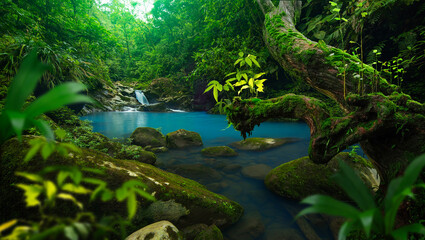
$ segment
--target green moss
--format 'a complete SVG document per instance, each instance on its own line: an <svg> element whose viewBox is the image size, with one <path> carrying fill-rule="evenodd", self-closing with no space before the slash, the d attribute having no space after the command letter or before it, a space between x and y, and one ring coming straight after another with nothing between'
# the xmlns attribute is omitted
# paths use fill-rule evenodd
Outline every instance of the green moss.
<svg viewBox="0 0 425 240"><path fill-rule="evenodd" d="M268 188L274 192L284 197L299 200L313 194L326 194L339 199L346 199L347 197L337 184L331 180L331 176L336 173L336 172L339 167L339 161L341 160L346 162L352 167L359 169L366 167L370 167L371 163L359 156L350 156L350 154L345 152L337 154L328 164L315 164L307 157L300 158L283 164L274 169L266 176L265 183Z"/></svg>
<svg viewBox="0 0 425 240"><path fill-rule="evenodd" d="M226 146L218 146L214 147L210 147L202 149L201 153L206 156L211 156L216 157L220 156L225 157L237 156L238 154L237 152L230 148Z"/></svg>
<svg viewBox="0 0 425 240"><path fill-rule="evenodd" d="M159 169L151 165L129 160L118 160L96 151L86 149L82 149L83 153L79 155L74 154L67 157L62 157L56 154L51 157L45 162L38 155L29 163L23 163L23 159L29 147L28 141L32 138L24 136L22 144L15 138L8 141L2 145L0 150L1 168L1 188L8 192L13 192L14 188L10 185L17 182L17 177L13 175L15 171L21 171L36 172L48 165L75 165L81 167L85 167L96 168L105 170L105 174L100 177L107 182L109 187L115 189L125 181L136 178L148 185L149 192L155 192L155 197L159 200L167 201L173 199L183 205L192 213L196 215L198 211L202 211L206 218L202 220L208 224L212 224L211 220L215 218L225 219L224 225L234 223L242 216L243 209L240 205L222 196L209 191L202 185L194 181ZM15 199L20 198L15 195L5 200L20 204ZM145 206L151 203L142 201L142 205ZM126 210L120 209L116 211L124 212L125 215ZM7 204L3 204L3 209ZM20 208L13 207L15 210Z"/></svg>

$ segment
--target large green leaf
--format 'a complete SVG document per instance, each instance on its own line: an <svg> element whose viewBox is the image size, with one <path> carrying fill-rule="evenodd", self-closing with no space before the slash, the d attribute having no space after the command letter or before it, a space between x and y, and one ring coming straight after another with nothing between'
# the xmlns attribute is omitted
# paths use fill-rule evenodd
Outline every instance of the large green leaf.
<svg viewBox="0 0 425 240"><path fill-rule="evenodd" d="M340 201L328 196L322 195L312 195L302 200L301 203L312 205L304 209L299 213L298 213L297 217L308 214L313 213L321 213L336 216L340 216L351 219L355 219L359 217L360 213L357 209L350 205L346 203Z"/></svg>
<svg viewBox="0 0 425 240"><path fill-rule="evenodd" d="M12 129L19 139L21 139L21 137L22 133L25 128L26 120L26 115L22 113L19 111L10 110L6 110L3 114L7 115L11 124L12 128Z"/></svg>
<svg viewBox="0 0 425 240"><path fill-rule="evenodd" d="M13 110L20 111L25 101L28 97L33 91L38 81L46 70L48 69L48 66L39 62L37 58L37 53L34 49L23 61L16 75L10 85L6 99L5 110Z"/></svg>
<svg viewBox="0 0 425 240"><path fill-rule="evenodd" d="M339 186L345 191L350 198L356 202L359 207L363 210L368 210L376 207L374 199L369 189L365 185L358 175L344 162L340 160L340 171L336 174L335 174L334 178Z"/></svg>
<svg viewBox="0 0 425 240"><path fill-rule="evenodd" d="M135 192L131 191L130 191L127 198L127 203L128 215L129 219L132 219L136 213L137 209L137 201Z"/></svg>
<svg viewBox="0 0 425 240"><path fill-rule="evenodd" d="M45 112L52 111L69 104L82 103L82 102L93 103L93 101L90 97L83 95L77 93L87 88L83 84L74 82L69 82L60 85L54 88L39 98L30 105L25 111L28 116L33 118Z"/></svg>
<svg viewBox="0 0 425 240"><path fill-rule="evenodd" d="M78 240L79 238L77 233L73 227L71 226L66 226L64 229L64 234L67 239L72 240Z"/></svg>
<svg viewBox="0 0 425 240"><path fill-rule="evenodd" d="M416 233L425 236L425 227L421 224L417 223L415 224L407 225L399 228L392 232L391 235L397 240L403 240L408 239L408 234L411 233Z"/></svg>
<svg viewBox="0 0 425 240"><path fill-rule="evenodd" d="M359 219L362 225L367 237L369 238L371 229L372 229L374 218L374 217L378 210L379 209L375 208L367 211L362 212L359 217ZM379 212L378 214L380 214Z"/></svg>
<svg viewBox="0 0 425 240"><path fill-rule="evenodd" d="M425 165L425 154L418 157L409 164L405 171L399 186L401 188L400 191L405 188L412 186L416 181L418 177Z"/></svg>
<svg viewBox="0 0 425 240"><path fill-rule="evenodd" d="M54 140L54 133L46 121L40 119L36 119L31 121L33 125L37 127L37 128L41 133L43 136L50 140Z"/></svg>

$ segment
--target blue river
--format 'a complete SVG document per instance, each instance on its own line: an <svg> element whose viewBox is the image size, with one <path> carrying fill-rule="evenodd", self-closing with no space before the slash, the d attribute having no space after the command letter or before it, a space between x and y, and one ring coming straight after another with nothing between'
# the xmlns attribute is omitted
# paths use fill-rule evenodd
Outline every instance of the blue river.
<svg viewBox="0 0 425 240"><path fill-rule="evenodd" d="M262 180L255 179L245 176L241 170L245 167L260 164L264 164L272 168L276 167L286 162L308 155L308 148L310 131L307 125L301 122L266 122L255 128L252 137L290 138L297 138L298 141L277 148L262 152L238 151L239 156L230 158L217 158L205 157L200 154L200 150L205 147L227 145L243 139L238 131L228 124L225 116L208 114L204 112L170 112L164 113L142 112L101 112L81 117L81 120L90 120L94 131L99 132L110 138L128 138L137 127L152 127L158 129L165 135L170 132L182 129L198 132L202 137L204 145L200 148L193 148L182 150L175 150L157 154L158 159L156 165L163 169L195 180L203 184L210 190L223 195L241 204L245 208L244 216L237 224L224 231L226 239L262 240L295 239L306 239L306 233L302 231L293 217L302 207L297 203L278 196L267 190ZM307 220L321 239L332 239L327 223L320 216L313 219ZM205 166L212 171L208 176L199 176L199 174L192 174L186 169L194 169L189 166ZM234 171L224 171L224 169L234 169Z"/></svg>

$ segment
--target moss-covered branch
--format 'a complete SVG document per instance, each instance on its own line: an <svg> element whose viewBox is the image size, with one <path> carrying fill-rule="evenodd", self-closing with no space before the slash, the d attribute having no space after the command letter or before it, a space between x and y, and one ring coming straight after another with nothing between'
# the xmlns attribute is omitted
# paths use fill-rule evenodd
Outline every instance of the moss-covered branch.
<svg viewBox="0 0 425 240"><path fill-rule="evenodd" d="M340 49L329 46L322 42L315 42L308 39L296 29L294 25L297 7L296 5L298 1L280 1L279 6L265 14L265 19L264 38L270 52L283 68L287 72L294 77L301 79L313 87L327 96L335 100L348 112L351 110L345 99L347 94L360 92L369 93L373 90L382 92L387 95L397 90L397 86L389 84L386 80L380 77L373 68L361 62L358 58L345 52ZM362 81L363 88L359 90L360 72L363 72L364 78Z"/></svg>
<svg viewBox="0 0 425 240"><path fill-rule="evenodd" d="M229 121L233 124L235 129L241 132L242 136L246 138L247 134L250 135L255 126L259 125L263 122L273 118L288 118L303 119L309 126L313 135L316 131L316 126L320 126L320 123L329 117L328 112L324 103L317 99L299 95L292 94L288 94L277 98L267 100L251 99L243 100L239 98L235 98L232 105L229 109L227 116Z"/></svg>
<svg viewBox="0 0 425 240"><path fill-rule="evenodd" d="M407 95L395 93L389 96L378 93L361 96L357 95L351 95L347 97L347 103L354 108L352 112L342 117L333 117L328 114L326 105L316 99L304 96L289 94L277 98L266 100L254 99L242 100L236 97L228 113L228 119L244 137L251 134L255 126L269 119L276 118L294 118L301 119L307 123L311 130L309 153L310 158L317 163L326 163L333 157L353 144L360 143L366 153L374 162L384 179L390 179L398 168L406 164L409 160L425 151L425 118L423 114L425 110L424 105L414 101Z"/></svg>

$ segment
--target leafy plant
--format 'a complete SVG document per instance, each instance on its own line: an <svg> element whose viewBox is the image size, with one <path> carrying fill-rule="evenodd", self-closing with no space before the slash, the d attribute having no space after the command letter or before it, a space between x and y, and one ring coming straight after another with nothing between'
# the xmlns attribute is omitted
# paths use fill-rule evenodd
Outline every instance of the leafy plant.
<svg viewBox="0 0 425 240"><path fill-rule="evenodd" d="M23 108L25 101L34 90L38 81L48 68L48 66L38 61L36 51L33 51L25 58L18 72L12 82L8 91L4 108L0 115L0 127L2 130L0 133L0 144L16 134L20 138L24 129L27 129L33 126L37 127L44 136L49 139L54 139L53 132L45 121L38 118L43 113L57 109L65 105L84 102L93 104L93 100L87 96L78 94L78 92L86 89L82 83L70 82L62 84L54 88L50 91L37 99L24 109Z"/></svg>
<svg viewBox="0 0 425 240"><path fill-rule="evenodd" d="M240 88L237 95L241 95L242 91L248 88L250 93L256 97L258 97L258 93L264 91L264 82L268 79L260 79L266 72L256 73L251 69L255 66L254 65L260 69L260 65L256 59L257 57L253 55L249 54L246 57L242 51L238 53L239 58L235 61L234 65L240 67L237 67L236 72L232 72L226 75L225 78L232 76L234 76L225 80L225 84L221 84L221 83L215 80L210 81L207 86L208 86L204 92L205 93L212 89L214 98L219 105L221 109L225 103L221 100L221 101L218 100L218 96L219 92L226 91L235 91L236 86ZM248 69L243 69L244 66L248 66ZM228 104L230 104L230 101L224 101Z"/></svg>
<svg viewBox="0 0 425 240"><path fill-rule="evenodd" d="M15 174L22 177L31 183L20 183L15 185L24 191L25 201L27 207L38 207L40 215L40 221L36 222L28 222L31 226L16 226L14 230L6 239L15 237L19 234L19 237L30 237L30 239L44 239L50 237L62 237L72 240L81 238L85 239L92 238L96 238L94 233L101 231L103 237L114 233L113 227L107 225L104 218L97 222L93 213L84 211L84 205L75 195L90 195L90 202L100 199L104 202L113 200L115 195L118 201L127 200L127 206L129 214L129 221L133 218L137 210L137 202L136 193L146 199L154 201L154 197L145 191L146 185L138 181L134 180L126 182L118 189L115 192L107 188L107 183L97 178L87 177L77 167L55 166L45 167L41 172L35 174L23 172L18 172ZM73 218L70 218L66 212L58 209L58 201L65 201L70 202L79 209ZM0 225L0 230L5 230L16 225L18 220L15 219ZM83 171L99 175L103 174L102 170L84 168ZM57 171L56 181L49 180L49 176ZM90 187L87 185L94 185L94 190Z"/></svg>
<svg viewBox="0 0 425 240"><path fill-rule="evenodd" d="M335 175L334 179L353 201L356 203L357 207L348 204L325 195L313 195L302 200L301 203L312 205L298 213L297 217L312 213L321 213L336 216L344 217L346 220L340 229L338 239L346 239L350 232L354 230L363 230L367 237L370 238L372 233L382 237L397 239L408 239L408 233L415 233L425 235L425 227L419 223L415 223L403 226L395 229L396 216L399 208L403 201L408 197L414 199L414 189L419 187L424 188L425 184L414 184L425 165L425 155L421 155L409 164L405 171L403 176L397 177L390 182L385 196L381 204L377 203L370 191L363 183L359 176L344 162L340 161L340 172Z"/></svg>

